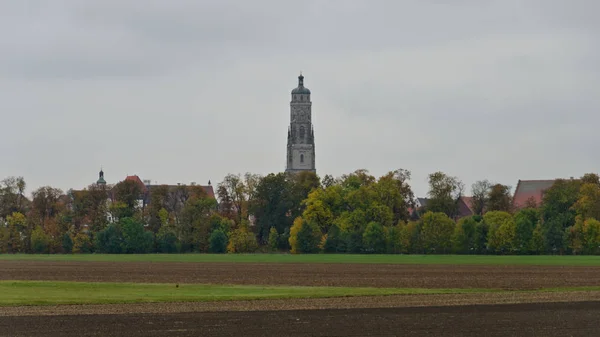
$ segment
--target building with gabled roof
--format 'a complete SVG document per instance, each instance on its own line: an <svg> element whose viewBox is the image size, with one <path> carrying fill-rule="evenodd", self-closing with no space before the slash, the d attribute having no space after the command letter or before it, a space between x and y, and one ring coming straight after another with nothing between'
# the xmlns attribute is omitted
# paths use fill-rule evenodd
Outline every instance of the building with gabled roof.
<svg viewBox="0 0 600 337"><path fill-rule="evenodd" d="M530 206L534 205L538 207L542 204L543 198L545 191L551 187L556 180L519 180L512 200L513 205L513 209L516 210Z"/></svg>

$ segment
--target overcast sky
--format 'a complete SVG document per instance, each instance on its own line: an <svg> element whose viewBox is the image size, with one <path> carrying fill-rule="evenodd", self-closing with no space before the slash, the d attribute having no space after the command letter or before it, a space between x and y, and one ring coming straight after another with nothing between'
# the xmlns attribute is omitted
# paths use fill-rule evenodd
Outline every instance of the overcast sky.
<svg viewBox="0 0 600 337"><path fill-rule="evenodd" d="M312 93L318 175L340 175L363 167L378 176L401 167L412 171L412 187L420 197L427 193L427 174L440 170L463 180L469 193L472 182L485 178L516 187L517 179L542 179L575 176L598 171L600 161L597 130L600 123L600 20L600 1L594 0L413 0L352 0L156 1L126 0L20 1L0 0L0 179L12 175L24 176L30 190L44 185L80 189L95 181L102 165L108 183L116 183L129 174L161 183L217 183L228 173L271 173L285 170L290 93L301 70Z"/></svg>

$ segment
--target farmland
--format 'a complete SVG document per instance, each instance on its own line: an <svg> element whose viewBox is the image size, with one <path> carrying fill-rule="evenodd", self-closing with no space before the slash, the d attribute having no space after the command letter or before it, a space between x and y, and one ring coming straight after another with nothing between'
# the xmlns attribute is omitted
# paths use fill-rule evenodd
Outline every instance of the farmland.
<svg viewBox="0 0 600 337"><path fill-rule="evenodd" d="M451 331L461 331L465 336L478 335L487 330L494 336L534 335L557 336L562 335L585 336L593 334L593 318L600 314L600 262L593 257L402 256L301 255L248 255L0 255L0 331L8 331L10 336L36 336L43 330L50 336L90 335L94 334L180 336L209 334L213 336L232 336L243 325L247 336L284 335L304 336L393 335L401 329L408 335L419 335L426 331L443 336ZM509 320L508 326L497 326L497 320ZM133 325L127 322L146 322Z"/></svg>

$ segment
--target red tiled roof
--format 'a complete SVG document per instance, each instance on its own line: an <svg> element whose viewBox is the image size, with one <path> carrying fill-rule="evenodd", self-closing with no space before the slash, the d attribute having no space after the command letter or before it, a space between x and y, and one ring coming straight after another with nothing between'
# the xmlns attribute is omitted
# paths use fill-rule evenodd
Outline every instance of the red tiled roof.
<svg viewBox="0 0 600 337"><path fill-rule="evenodd" d="M148 190L147 189L145 185L142 181L137 175L132 175L134 176L127 176L125 179L125 181L132 181L138 184L141 188L143 193L144 193Z"/></svg>
<svg viewBox="0 0 600 337"><path fill-rule="evenodd" d="M459 198L458 207L458 211L457 218L461 218L473 215L474 213L471 204L472 197L467 197L463 196Z"/></svg>
<svg viewBox="0 0 600 337"><path fill-rule="evenodd" d="M466 206L469 210L471 213L475 213L473 212L472 201L473 197L462 196L461 199Z"/></svg>
<svg viewBox="0 0 600 337"><path fill-rule="evenodd" d="M214 198L215 198L215 195L214 190L212 185L207 185L209 186L202 186L202 187L209 197Z"/></svg>
<svg viewBox="0 0 600 337"><path fill-rule="evenodd" d="M523 208L527 203L529 199L534 200L537 206L541 205L543 196L543 192L548 189L554 184L555 180L519 180L513 198L513 207L516 209Z"/></svg>

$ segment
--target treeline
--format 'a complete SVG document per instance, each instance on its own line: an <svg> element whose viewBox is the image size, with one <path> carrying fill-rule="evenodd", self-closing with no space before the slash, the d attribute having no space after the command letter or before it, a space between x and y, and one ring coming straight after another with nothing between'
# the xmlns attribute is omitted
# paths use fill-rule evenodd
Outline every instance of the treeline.
<svg viewBox="0 0 600 337"><path fill-rule="evenodd" d="M597 174L587 174L578 179L556 180L552 187L545 191L540 205L531 199L523 209L513 209L510 186L481 181L472 186L470 204L473 214L463 217L460 208L465 185L457 178L438 172L429 175L428 201L423 207L416 207L408 170L397 170L377 178L362 169L338 178L326 176L321 179L313 173L254 175L227 175L217 187L218 200L208 195L201 186L159 186L144 192L144 186L133 181L126 180L113 186L91 185L84 190L63 192L56 188L44 187L35 190L30 198L25 197L25 180L11 176L0 183L0 253L166 253L185 252L240 253L278 251L290 251L294 253L370 253L411 254L600 254L600 180Z"/></svg>

